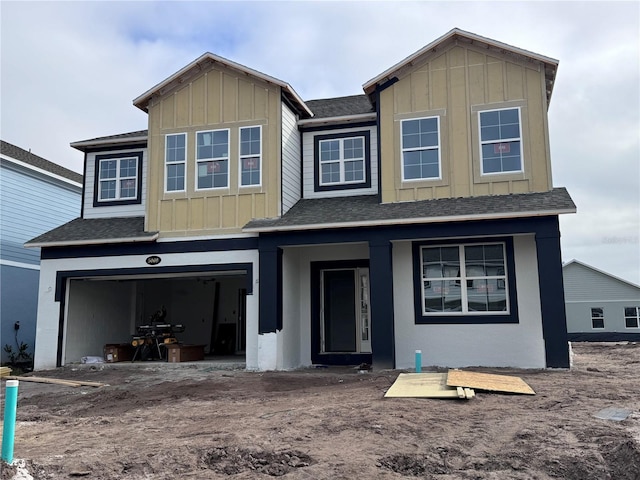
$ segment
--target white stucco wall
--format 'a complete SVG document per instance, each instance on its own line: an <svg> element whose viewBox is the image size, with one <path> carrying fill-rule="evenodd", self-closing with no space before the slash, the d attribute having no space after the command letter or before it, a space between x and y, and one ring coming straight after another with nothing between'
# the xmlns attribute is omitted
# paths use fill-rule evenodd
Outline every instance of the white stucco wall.
<svg viewBox="0 0 640 480"><path fill-rule="evenodd" d="M154 267L149 267L145 261L149 254L141 255L44 260L41 264L38 306L38 316L36 332L35 361L34 366L36 370L55 368L56 364L60 303L55 300L56 273L59 271L113 269L124 268L148 268L149 274L153 273ZM240 250L224 252L205 252L160 254L161 260L160 267L211 264L252 263L254 280L253 295L247 295L246 306L247 348L246 360L248 368L258 368L258 297L259 267L257 250ZM65 302L68 309L69 302ZM66 344L66 337L62 343Z"/></svg>
<svg viewBox="0 0 640 480"><path fill-rule="evenodd" d="M361 259L369 259L369 249L367 244L348 244L344 245L333 245L306 247L293 247L285 248L283 254L283 330L278 333L279 337L277 345L277 369L290 369L311 365L311 299L310 266L311 262L321 262Z"/></svg>
<svg viewBox="0 0 640 480"><path fill-rule="evenodd" d="M395 342L396 367L402 369L415 367L415 350L422 350L423 366L462 367L480 365L502 367L542 368L546 366L542 329L535 240L533 235L514 237L514 246L519 324L435 325L419 325L414 322L413 273L411 242L394 242L393 251Z"/></svg>

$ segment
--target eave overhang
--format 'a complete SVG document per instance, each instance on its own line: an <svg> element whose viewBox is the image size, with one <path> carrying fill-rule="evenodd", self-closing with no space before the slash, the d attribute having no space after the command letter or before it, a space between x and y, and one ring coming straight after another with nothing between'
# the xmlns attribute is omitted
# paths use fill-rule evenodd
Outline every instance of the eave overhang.
<svg viewBox="0 0 640 480"><path fill-rule="evenodd" d="M148 112L148 106L154 96L163 95L178 86L185 83L201 72L209 68L215 64L219 64L247 76L254 77L268 83L279 86L282 90L283 94L292 105L294 105L298 112L302 117L309 118L313 116L313 112L310 110L302 99L289 84L281 80L209 52L206 52L198 58L133 100L133 104L145 112Z"/></svg>
<svg viewBox="0 0 640 480"><path fill-rule="evenodd" d="M556 72L559 64L558 60L522 49L459 29L455 28L404 59L365 83L363 87L366 94L371 96L377 88L400 76L415 65L423 61L424 57L431 55L456 42L462 45L471 45L497 55L510 56L519 61L541 64L544 69L546 86L547 104L549 104L554 84Z"/></svg>

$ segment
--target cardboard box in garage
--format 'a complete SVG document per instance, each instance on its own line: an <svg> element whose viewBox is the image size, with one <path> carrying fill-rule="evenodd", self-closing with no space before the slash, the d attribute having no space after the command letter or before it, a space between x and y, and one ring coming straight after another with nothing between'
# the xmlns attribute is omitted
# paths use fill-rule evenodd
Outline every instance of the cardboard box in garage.
<svg viewBox="0 0 640 480"><path fill-rule="evenodd" d="M204 345L168 344L170 345L166 345L167 351L167 361L173 363L180 362L199 361L204 359Z"/></svg>
<svg viewBox="0 0 640 480"><path fill-rule="evenodd" d="M106 344L104 348L104 358L107 363L111 363L127 361L131 361L133 357L134 351L133 347L127 343L120 344Z"/></svg>

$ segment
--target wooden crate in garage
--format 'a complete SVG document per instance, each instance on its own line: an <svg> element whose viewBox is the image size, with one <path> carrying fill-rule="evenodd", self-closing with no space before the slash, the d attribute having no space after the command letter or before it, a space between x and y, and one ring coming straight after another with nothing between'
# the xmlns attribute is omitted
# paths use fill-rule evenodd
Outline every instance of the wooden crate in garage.
<svg viewBox="0 0 640 480"><path fill-rule="evenodd" d="M198 361L204 359L204 345L168 344L170 345L166 345L167 351L167 361L172 363L181 362Z"/></svg>
<svg viewBox="0 0 640 480"><path fill-rule="evenodd" d="M127 343L121 344L106 344L104 348L104 358L107 363L121 362L126 361L131 361L133 357L134 351L133 347Z"/></svg>

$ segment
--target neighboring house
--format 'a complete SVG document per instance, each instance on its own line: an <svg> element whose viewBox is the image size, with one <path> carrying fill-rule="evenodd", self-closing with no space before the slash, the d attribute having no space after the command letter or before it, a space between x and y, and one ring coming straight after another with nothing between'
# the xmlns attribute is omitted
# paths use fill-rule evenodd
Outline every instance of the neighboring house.
<svg viewBox="0 0 640 480"><path fill-rule="evenodd" d="M563 267L568 337L570 341L640 341L640 286L621 279L576 260L570 260Z"/></svg>
<svg viewBox="0 0 640 480"><path fill-rule="evenodd" d="M13 353L17 353L21 342L28 345L27 354L33 355L36 330L40 260L40 250L23 248L24 242L78 216L80 209L83 176L4 141L0 141L0 313L2 362L9 361L9 356L4 350L5 345L11 346Z"/></svg>
<svg viewBox="0 0 640 480"><path fill-rule="evenodd" d="M245 353L247 369L287 369L316 364L373 364L374 368L413 367L415 349L421 349L425 365L547 367L569 367L558 214L576 212L567 190L552 185L547 111L558 65L556 60L455 29L364 84L364 95L305 101L287 83L208 52L135 99L133 104L148 114L148 130L71 143L85 154L85 184L82 216L29 242L42 248L42 279L39 312L36 368L46 368L78 361L82 356L100 354L103 344L125 341L163 305L167 310L166 322L184 324L183 342L205 344L207 351Z"/></svg>

